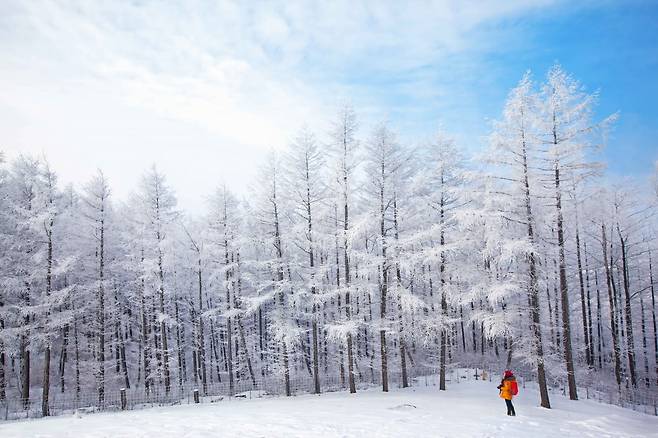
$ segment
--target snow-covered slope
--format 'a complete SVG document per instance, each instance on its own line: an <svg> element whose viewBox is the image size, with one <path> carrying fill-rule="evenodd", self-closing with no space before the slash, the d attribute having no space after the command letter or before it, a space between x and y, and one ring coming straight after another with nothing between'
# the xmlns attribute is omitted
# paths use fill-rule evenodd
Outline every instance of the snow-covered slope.
<svg viewBox="0 0 658 438"><path fill-rule="evenodd" d="M497 397L496 383L472 381L452 384L446 392L439 392L436 387L420 387L392 391L386 395L375 389L352 395L345 393L330 393L319 396L307 395L289 398L255 399L235 399L199 405L188 405L124 412L62 417L0 424L0 437L94 437L154 437L159 438L178 437L286 437L366 437L373 438L396 437L597 437L658 437L658 418L626 409L585 400L572 402L556 394L552 395L553 409L548 410L537 407L538 398L535 390L524 389L515 400L517 417L506 417L504 402Z"/></svg>

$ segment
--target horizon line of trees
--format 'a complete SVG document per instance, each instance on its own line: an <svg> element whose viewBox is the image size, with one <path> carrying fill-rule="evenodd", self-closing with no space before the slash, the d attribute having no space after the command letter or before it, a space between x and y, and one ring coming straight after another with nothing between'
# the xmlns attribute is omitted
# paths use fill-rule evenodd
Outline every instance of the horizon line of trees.
<svg viewBox="0 0 658 438"><path fill-rule="evenodd" d="M52 391L79 397L93 391L102 405L108 389L139 388L148 393L196 384L204 394L213 383L226 382L232 395L238 382L277 376L289 396L293 376L308 376L319 394L326 379L335 378L353 394L361 383L377 383L387 392L392 374L404 388L410 384L410 369L439 371L439 389L446 390L446 369L461 364L486 364L520 369L538 382L541 407L550 408L548 386L563 381L572 400L578 399L578 385L633 391L658 388L658 338L656 326L658 169L650 192L625 179L603 183L604 166L593 159L616 115L597 122L592 113L598 95L589 93L557 64L538 85L527 73L509 94L499 120L493 126L486 154L468 160L446 132L418 149L401 144L389 123L379 123L367 135L360 131L356 113L349 105L340 109L324 139L303 128L283 153L272 152L263 160L252 194L240 200L224 185L215 190L203 215L189 216L177 209L175 194L155 166L148 170L126 203L113 200L111 183L100 170L81 190L58 186L56 174L45 159L23 155L6 164L0 154L0 402L12 396L24 400L26 410L36 391L41 389L41 413L47 417Z"/></svg>

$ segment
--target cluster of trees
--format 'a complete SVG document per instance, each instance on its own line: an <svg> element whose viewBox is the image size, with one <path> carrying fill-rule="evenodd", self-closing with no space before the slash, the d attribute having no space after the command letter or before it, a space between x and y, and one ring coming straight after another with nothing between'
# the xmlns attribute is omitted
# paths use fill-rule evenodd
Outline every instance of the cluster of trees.
<svg viewBox="0 0 658 438"><path fill-rule="evenodd" d="M446 369L452 365L493 363L527 370L539 383L542 407L550 407L549 382L565 381L572 399L577 399L577 382L595 379L626 388L658 387L658 338L656 332L655 277L658 191L640 190L634 181L603 179L601 165L591 160L614 116L597 123L591 114L596 99L556 65L539 86L527 74L510 93L499 122L495 123L486 155L467 160L448 135L438 133L433 142L414 148L401 144L389 124L379 124L368 134L360 131L354 110L343 107L322 139L303 128L285 151L266 156L251 194L240 200L224 185L212 193L205 215L183 215L176 207L175 194L155 167L146 172L131 198L121 202L112 197L111 184L100 171L81 188L61 187L46 160L23 156L0 166L0 398L42 396L42 415L48 415L49 394L55 391L79 395L94 392L102 404L107 390L120 387L167 392L195 383L202 391L221 381L233 392L237 383L275 376L290 395L292 377L307 376L317 394L331 378L355 393L359 384L377 383L387 392L391 375L403 387L409 384L411 370L439 370L440 390L446 387Z"/></svg>

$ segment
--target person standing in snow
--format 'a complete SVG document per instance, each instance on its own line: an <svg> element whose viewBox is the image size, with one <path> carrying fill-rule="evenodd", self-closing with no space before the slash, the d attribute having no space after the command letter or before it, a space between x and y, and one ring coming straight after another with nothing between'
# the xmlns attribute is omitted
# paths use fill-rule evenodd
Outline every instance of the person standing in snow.
<svg viewBox="0 0 658 438"><path fill-rule="evenodd" d="M504 399L506 403L508 416L515 416L515 410L512 401L513 397L518 394L518 387L515 376L511 370L507 370L504 372L504 376L498 388L500 392L500 397Z"/></svg>

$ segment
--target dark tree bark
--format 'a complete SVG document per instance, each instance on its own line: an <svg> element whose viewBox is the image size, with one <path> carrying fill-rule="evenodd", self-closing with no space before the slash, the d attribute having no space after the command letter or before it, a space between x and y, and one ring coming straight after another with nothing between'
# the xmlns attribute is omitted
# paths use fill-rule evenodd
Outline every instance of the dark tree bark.
<svg viewBox="0 0 658 438"><path fill-rule="evenodd" d="M43 379L42 406L42 416L46 417L50 415L49 406L50 374L51 348L50 340L48 340L46 346L44 354ZM46 300L49 299L52 289L52 274L53 252L53 220L50 219L49 224L46 230L47 236L47 255L46 286ZM46 319L50 319L50 310L47 311ZM49 202L52 203L52 198Z"/></svg>
<svg viewBox="0 0 658 438"><path fill-rule="evenodd" d="M598 270L595 269L595 280L596 294L597 312L596 310L597 318L597 348L599 369L603 369L603 352L602 319L601 303L600 290L598 276Z"/></svg>
<svg viewBox="0 0 658 438"><path fill-rule="evenodd" d="M352 128L344 118L340 135L341 149L341 159L340 166L342 183L343 221L343 252L345 283L346 292L345 299L345 304L346 316L348 323L351 319L352 315L350 297L350 289L351 275L350 270L349 247L348 233L350 224L349 221L349 205L348 201L349 173L348 163L350 151L349 138L351 134L347 131ZM348 366L348 382L350 393L356 393L356 388L354 374L354 361L352 333L348 331L346 342ZM337 287L340 287L339 263L337 259ZM343 364L341 358L341 376ZM310 216L310 201L309 203L309 218Z"/></svg>
<svg viewBox="0 0 658 438"><path fill-rule="evenodd" d="M614 360L615 378L618 386L621 386L621 373L620 354L616 315L615 317L614 295L614 283L608 257L608 247L605 222L602 225L602 246L608 292L610 315L610 320L613 345L613 354Z"/></svg>
<svg viewBox="0 0 658 438"><path fill-rule="evenodd" d="M178 297L174 297L174 308L176 328L177 355L178 365L178 378L179 388L183 388L183 380L187 381L184 364L183 341L181 335L181 324L179 308Z"/></svg>
<svg viewBox="0 0 658 438"><path fill-rule="evenodd" d="M397 287L399 292L398 295L399 329L399 349L402 384L402 387L405 388L409 386L408 381L408 375L406 361L406 350L404 332L403 307L401 303L402 283L399 259L399 249L398 251L396 265L396 273ZM394 222L394 234L396 245L399 241L398 207L397 204L397 193L395 193L393 200Z"/></svg>
<svg viewBox="0 0 658 438"><path fill-rule="evenodd" d="M445 254L443 248L445 244L444 226L445 212L445 202L443 192L441 195L439 209L440 207L440 220L439 224L440 228L440 247L441 245L439 272L441 288L441 300L440 304L441 310L441 314L443 319L442 324L445 325L448 316L447 313L447 305L445 289ZM447 328L442 326L440 336L440 364L439 387L440 390L446 390L446 356ZM441 183L443 186L443 174L441 177Z"/></svg>
<svg viewBox="0 0 658 438"><path fill-rule="evenodd" d="M557 224L557 233L559 253L559 277L562 312L563 341L569 391L569 396L572 401L578 399L574 365L572 353L570 316L568 286L566 276L566 262L565 258L563 222L560 181L560 169L559 164L557 161L554 168L556 196Z"/></svg>
<svg viewBox="0 0 658 438"><path fill-rule="evenodd" d="M385 327L387 302L389 265L387 257L387 244L386 239L385 216L384 186L385 176L385 164L382 159L381 166L381 175L382 181L380 189L380 227L381 245L382 263L381 270L382 274L381 278L380 295L380 315L382 327L380 330L380 345L381 365L382 387L383 392L388 392L388 372L386 331Z"/></svg>
<svg viewBox="0 0 658 438"><path fill-rule="evenodd" d="M281 240L279 216L279 207L277 199L277 176L275 172L273 182L273 189L271 195L271 201L273 208L274 224L274 245L276 250L277 260L276 275L277 273L277 281L281 284L284 279L283 254L283 249ZM288 350L287 342L284 338L281 342L281 348L284 370L284 381L286 396L291 396L290 373ZM283 291L280 287L278 298L279 304L283 312L285 312L285 296Z"/></svg>
<svg viewBox="0 0 658 438"><path fill-rule="evenodd" d="M536 263L537 265L536 256L534 250L528 255L529 269L529 286L528 295L531 318L531 328L537 364L537 375L540 392L540 406L550 409L550 403L546 381L544 362L543 346L541 333L540 316L539 291ZM522 145L522 160L523 170L524 200L527 225L527 236L529 241L534 245L535 240L533 227L534 219L532 211L528 167L527 152L525 134L523 130Z"/></svg>
<svg viewBox="0 0 658 438"><path fill-rule="evenodd" d="M315 283L315 255L313 243L313 229L310 188L308 186L308 158L306 162L307 175L307 179L306 202L305 202L307 217L309 249L308 247L309 264L312 274L311 273L312 280L311 295L313 296L312 313L312 337L311 341L312 345L313 377L314 387L313 391L316 395L321 393L319 370L318 332L318 305L316 301L316 295L317 293Z"/></svg>
<svg viewBox="0 0 658 438"><path fill-rule="evenodd" d="M198 360L197 365L199 368L203 390L203 394L207 395L207 372L206 363L205 340L204 330L203 307L203 296L202 298L203 289L201 261L200 251L199 251L197 275L198 283L198 298L199 302L198 323Z"/></svg>
<svg viewBox="0 0 658 438"><path fill-rule="evenodd" d="M251 358L245 335L245 331L242 320L242 316L240 313L236 318L240 339L246 360L248 371L253 385L256 386L256 381ZM237 291L236 304L239 308L241 306L242 288L242 281L240 252L238 251L236 255L237 273Z"/></svg>
<svg viewBox="0 0 658 438"><path fill-rule="evenodd" d="M648 354L647 343L647 335L645 315L645 310L644 301L641 293L640 296L641 322L642 341L643 349L643 356L645 380L645 386L650 387L649 368Z"/></svg>
<svg viewBox="0 0 658 438"><path fill-rule="evenodd" d="M652 265L652 261L651 252L649 252L649 265L650 287L651 292L652 314L652 318L654 338L655 367L655 371L657 378L656 385L658 385L658 333L656 319L656 314L655 291L653 274Z"/></svg>
<svg viewBox="0 0 658 438"><path fill-rule="evenodd" d="M586 274L585 276L586 296L587 318L587 329L589 340L589 356L591 361L589 366L594 366L596 359L596 355L594 351L593 323L592 316L591 292L590 277L590 273L588 260L587 245L585 241L583 245L584 250L585 266L585 270Z"/></svg>
<svg viewBox="0 0 658 438"><path fill-rule="evenodd" d="M158 251L158 276L160 284L159 287L159 309L161 316L160 328L161 344L162 362L164 374L164 379L165 391L168 395L171 389L169 363L168 336L165 318L165 312L164 297L165 293L164 278L163 255L160 249L161 235L159 230L157 231Z"/></svg>
<svg viewBox="0 0 658 438"><path fill-rule="evenodd" d="M127 363L125 343L124 338L125 338L124 333L122 328L120 328L120 352L121 368L123 373L124 381L124 385L126 389L130 389L130 384L129 373Z"/></svg>
<svg viewBox="0 0 658 438"><path fill-rule="evenodd" d="M624 316L626 327L627 349L627 355L632 386L637 387L634 337L633 332L633 322L631 308L630 286L628 272L627 247L627 243L622 234L618 223L617 225L617 230L620 242L622 257L622 268L623 288L625 297Z"/></svg>
<svg viewBox="0 0 658 438"><path fill-rule="evenodd" d="M60 387L60 392L63 393L65 392L65 373L66 365L68 358L69 329L70 330L69 324L66 324L62 330L62 343L60 353L59 367Z"/></svg>
<svg viewBox="0 0 658 438"><path fill-rule="evenodd" d="M80 376L80 359L79 340L77 323L77 319L75 316L75 308L72 302L71 307L74 313L73 324L74 347L75 367L75 393L76 407L79 400L81 391Z"/></svg>
<svg viewBox="0 0 658 438"><path fill-rule="evenodd" d="M6 363L4 345L0 340L0 401L6 400L6 378L5 367ZM5 328L4 320L0 317L0 331L3 331ZM0 302L0 313L4 304L1 300Z"/></svg>
<svg viewBox="0 0 658 438"><path fill-rule="evenodd" d="M588 327L589 322L587 314L587 307L585 293L585 288L581 258L580 232L579 234L578 222L576 224L576 234L575 238L576 242L577 262L578 274L580 290L581 308L583 331L585 345L586 361L587 365L592 366L593 362L591 355L590 339Z"/></svg>
<svg viewBox="0 0 658 438"><path fill-rule="evenodd" d="M149 326L146 303L145 296L145 285L143 277L140 281L140 299L141 333L141 340L143 356L143 362L144 384L145 392L147 395L150 393L152 385L152 380L150 368L150 359L151 355L149 339ZM141 264L144 261L143 248L141 254Z"/></svg>
<svg viewBox="0 0 658 438"><path fill-rule="evenodd" d="M224 210L223 215L224 237L224 255L225 273L226 295L226 311L230 313L232 309L233 301L231 294L231 269L229 269L230 259L229 261L228 220L227 201L225 196L224 198ZM232 320L231 316L227 316L226 321L227 345L226 351L227 353L226 357L228 372L229 396L233 396L235 383L234 381L232 345L233 339L233 333Z"/></svg>
<svg viewBox="0 0 658 438"><path fill-rule="evenodd" d="M30 386L31 382L30 377L30 362L29 339L29 329L26 329L21 335L19 350L21 373L20 371L21 389L21 398L23 401L23 406L26 411L29 407L30 400ZM27 306L30 302L30 286L26 284L25 300ZM30 322L30 316L26 315L23 320L26 327L28 327Z"/></svg>
<svg viewBox="0 0 658 438"><path fill-rule="evenodd" d="M100 214L100 219L98 261L98 273L99 277L98 296L98 312L97 316L98 334L98 384L98 401L100 407L104 404L105 386L105 295L104 287L105 253L104 249L105 241L105 230L104 203L101 201Z"/></svg>

